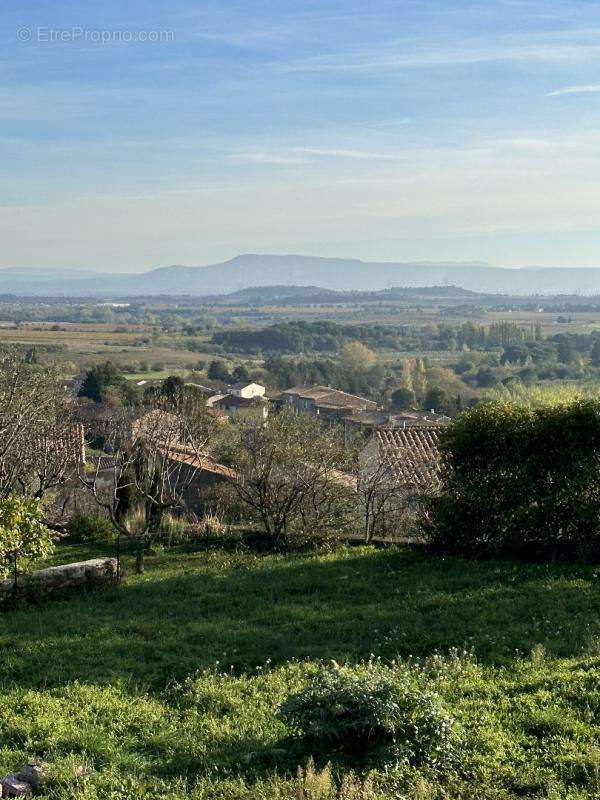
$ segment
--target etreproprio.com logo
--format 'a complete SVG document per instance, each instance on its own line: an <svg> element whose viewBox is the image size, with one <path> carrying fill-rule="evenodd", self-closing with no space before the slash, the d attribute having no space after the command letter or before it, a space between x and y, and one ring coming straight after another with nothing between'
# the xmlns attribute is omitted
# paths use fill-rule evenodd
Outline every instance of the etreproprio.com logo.
<svg viewBox="0 0 600 800"><path fill-rule="evenodd" d="M105 29L85 28L81 26L73 26L69 28L56 28L49 26L21 26L16 31L16 38L18 42L27 43L31 42L40 43L61 43L80 42L105 45L107 44L144 42L155 43L166 43L175 41L175 32L171 30L143 29L139 30L123 29Z"/></svg>

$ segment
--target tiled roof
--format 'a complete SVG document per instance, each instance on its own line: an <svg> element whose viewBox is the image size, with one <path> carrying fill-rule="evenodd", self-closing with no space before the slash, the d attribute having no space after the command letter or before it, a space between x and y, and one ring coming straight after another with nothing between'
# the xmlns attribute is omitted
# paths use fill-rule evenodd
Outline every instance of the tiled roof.
<svg viewBox="0 0 600 800"><path fill-rule="evenodd" d="M232 479L237 475L234 470L224 465L217 462L209 456L195 453L191 448L182 447L168 448L167 456L170 461L185 464L199 471L208 472Z"/></svg>
<svg viewBox="0 0 600 800"><path fill-rule="evenodd" d="M296 395L303 399L310 399L314 401L316 406L364 409L375 409L377 405L374 401L325 386L317 385L308 386L306 385L300 385L283 391L282 395Z"/></svg>
<svg viewBox="0 0 600 800"><path fill-rule="evenodd" d="M374 434L378 447L380 459L389 466L391 476L398 484L417 491L438 491L441 485L440 476L440 456L438 446L440 426L412 426L407 428L378 430Z"/></svg>
<svg viewBox="0 0 600 800"><path fill-rule="evenodd" d="M102 455L95 458L92 462L92 464L95 464L94 471L100 472L109 470L113 470L118 466L118 461L116 457L108 455Z"/></svg>

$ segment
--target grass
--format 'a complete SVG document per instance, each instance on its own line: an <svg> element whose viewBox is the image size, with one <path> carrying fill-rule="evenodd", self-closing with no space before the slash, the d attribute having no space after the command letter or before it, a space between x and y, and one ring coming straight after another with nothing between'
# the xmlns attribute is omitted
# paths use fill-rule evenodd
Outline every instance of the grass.
<svg viewBox="0 0 600 800"><path fill-rule="evenodd" d="M277 708L289 693L305 684L318 661L356 662L370 657L430 659L431 681L446 700L463 730L464 748L462 762L441 775L375 765L373 797L502 798L535 797L593 798L600 794L600 592L596 568L576 565L519 565L430 558L407 549L380 550L353 548L321 555L266 556L210 550L193 554L160 554L150 557L143 577L127 573L121 588L56 598L0 616L0 771L13 769L28 756L46 757L54 770L48 798L170 797L174 798L310 798L293 776L309 756L278 717ZM58 561L93 556L95 545L61 551ZM474 653L477 664L470 657L441 657L453 648ZM73 779L74 762L88 766L90 775ZM350 766L334 755L334 774L347 773Z"/></svg>

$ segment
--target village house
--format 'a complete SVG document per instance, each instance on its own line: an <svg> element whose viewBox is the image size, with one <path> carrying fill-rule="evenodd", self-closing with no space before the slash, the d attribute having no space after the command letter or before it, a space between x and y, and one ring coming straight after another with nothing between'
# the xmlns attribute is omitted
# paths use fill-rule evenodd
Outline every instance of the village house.
<svg viewBox="0 0 600 800"><path fill-rule="evenodd" d="M228 394L232 395L239 398L248 399L265 396L266 387L257 383L244 381L246 382L238 382L229 386L228 389Z"/></svg>
<svg viewBox="0 0 600 800"><path fill-rule="evenodd" d="M245 381L230 385L226 394L215 394L206 401L209 408L227 415L230 420L247 421L264 421L268 415L268 403L265 397L266 387L257 383Z"/></svg>
<svg viewBox="0 0 600 800"><path fill-rule="evenodd" d="M377 402L325 386L315 385L301 385L282 391L280 398L280 407L290 409L295 413L306 413L319 418L324 421L329 422L339 421L351 414L361 411L377 411Z"/></svg>

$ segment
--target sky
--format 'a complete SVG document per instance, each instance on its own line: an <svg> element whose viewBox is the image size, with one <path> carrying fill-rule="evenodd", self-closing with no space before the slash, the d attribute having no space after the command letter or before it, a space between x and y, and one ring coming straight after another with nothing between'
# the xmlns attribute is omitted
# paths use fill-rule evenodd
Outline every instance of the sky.
<svg viewBox="0 0 600 800"><path fill-rule="evenodd" d="M0 15L0 267L71 267L135 272L169 264L201 265L221 261L243 252L291 253L400 261L425 260L485 261L502 266L600 266L600 2L549 0L461 0L142 0L1 0Z"/></svg>

